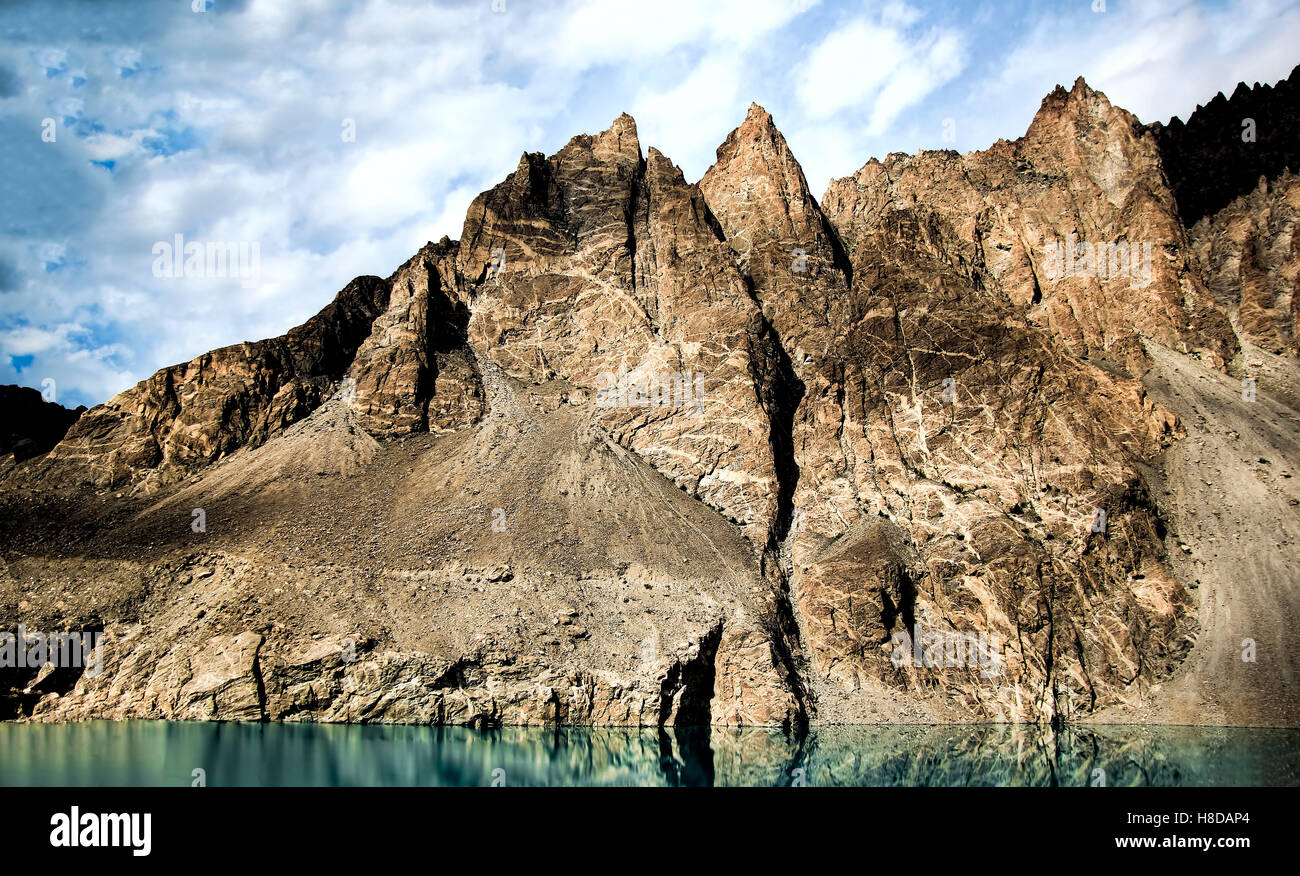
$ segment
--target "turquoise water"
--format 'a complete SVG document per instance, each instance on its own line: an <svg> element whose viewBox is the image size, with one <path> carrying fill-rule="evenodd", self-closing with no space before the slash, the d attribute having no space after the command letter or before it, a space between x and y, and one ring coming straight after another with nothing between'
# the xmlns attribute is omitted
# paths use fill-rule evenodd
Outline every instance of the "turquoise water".
<svg viewBox="0 0 1300 876"><path fill-rule="evenodd" d="M1300 731L1273 729L1105 726L1061 730L1001 725L946 727L888 726L818 728L799 738L757 729L632 730L561 728L508 728L487 731L422 726L181 723L138 721L70 724L0 724L0 786L189 786L201 775L207 786L479 786L488 785L785 786L961 786L1034 785L1183 786L1300 785Z"/></svg>

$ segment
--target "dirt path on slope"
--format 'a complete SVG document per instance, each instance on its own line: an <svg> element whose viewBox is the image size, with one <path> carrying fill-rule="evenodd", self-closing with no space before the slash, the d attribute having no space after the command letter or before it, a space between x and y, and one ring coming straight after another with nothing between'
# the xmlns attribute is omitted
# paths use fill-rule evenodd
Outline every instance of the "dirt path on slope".
<svg viewBox="0 0 1300 876"><path fill-rule="evenodd" d="M1236 376L1224 375L1192 359L1153 344L1148 347L1155 364L1144 380L1152 397L1177 413L1188 436L1169 450L1159 504L1171 527L1168 542L1171 562L1179 579L1188 583L1199 600L1200 632L1192 653L1171 679L1138 707L1113 709L1096 716L1099 722L1133 721L1178 724L1289 726L1300 724L1300 507L1300 412L1297 407L1300 371L1293 359L1271 355L1248 344L1231 369ZM1243 376L1258 378L1257 401L1243 401ZM1255 641L1256 662L1242 660L1247 638Z"/></svg>

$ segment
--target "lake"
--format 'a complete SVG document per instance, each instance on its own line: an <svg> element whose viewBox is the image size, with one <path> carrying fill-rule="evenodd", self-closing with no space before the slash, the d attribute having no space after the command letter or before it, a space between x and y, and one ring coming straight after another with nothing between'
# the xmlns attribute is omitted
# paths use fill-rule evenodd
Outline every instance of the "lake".
<svg viewBox="0 0 1300 876"><path fill-rule="evenodd" d="M506 728L494 730L428 726L131 722L96 721L77 724L0 724L0 786L188 786L201 781L208 786L766 786L1185 786L1300 785L1300 730L1105 725L1050 729L1009 725L820 727L798 737L764 729L696 728L675 730L587 728Z"/></svg>

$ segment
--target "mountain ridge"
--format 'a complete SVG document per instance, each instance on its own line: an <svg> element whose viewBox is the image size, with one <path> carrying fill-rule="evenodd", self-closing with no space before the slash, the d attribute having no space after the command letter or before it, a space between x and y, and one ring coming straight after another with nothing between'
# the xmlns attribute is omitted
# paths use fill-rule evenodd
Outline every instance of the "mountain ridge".
<svg viewBox="0 0 1300 876"><path fill-rule="evenodd" d="M1221 660L1188 659L1200 637L1234 648L1208 603L1232 584L1186 566L1178 528L1201 526L1165 489L1182 476L1169 455L1213 430L1202 414L1178 416L1184 360L1226 381L1243 367L1258 369L1266 417L1295 420L1285 286L1296 262L1284 246L1259 263L1260 282L1237 294L1233 270L1253 242L1292 234L1277 205L1290 183L1238 204L1220 226L1187 227L1166 167L1169 134L1112 105L1081 78L1048 94L1024 136L977 152L926 151L871 160L817 198L770 114L754 103L695 184L653 146L643 155L634 119L624 113L599 135L578 135L551 156L526 152L505 180L473 201L460 239L430 242L386 279L359 276L313 319L279 337L220 349L159 373L83 414L51 452L7 470L0 495L0 613L46 627L93 626L106 634L109 680L11 678L6 709L36 719L147 717L503 723L718 723L796 726L812 721L1068 721L1121 712L1130 720L1191 721L1206 704L1160 692L1204 664L1217 718L1238 723L1296 723L1297 702L1274 685L1232 694ZM1233 413L1234 428L1291 466L1297 452L1263 422ZM1276 612L1285 641L1297 635L1290 603L1268 588L1276 569L1240 598ZM997 677L945 650L969 635L996 644ZM1293 535L1264 536L1270 521L1243 511L1238 523L1261 550L1284 552ZM1279 326L1282 347L1262 348L1254 307ZM1202 461L1240 479L1254 470L1226 464L1227 445ZM1290 499L1296 488L1269 479L1269 502ZM1051 261L1072 240L1064 275ZM1266 657L1281 679L1287 658Z"/></svg>

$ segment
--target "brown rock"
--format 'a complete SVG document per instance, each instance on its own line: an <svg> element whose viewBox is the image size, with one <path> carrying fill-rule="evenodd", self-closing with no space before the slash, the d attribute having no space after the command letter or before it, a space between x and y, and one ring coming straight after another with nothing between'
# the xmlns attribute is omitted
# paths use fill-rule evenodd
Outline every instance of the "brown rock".
<svg viewBox="0 0 1300 876"><path fill-rule="evenodd" d="M1300 354L1300 341L1296 333L1297 317L1300 313L1300 236L1297 232L1297 219L1300 215L1300 177L1288 170L1273 181L1262 178L1254 192L1233 201L1217 213L1202 218L1191 230L1192 242L1209 278L1209 284L1222 306L1235 311L1242 337L1272 353Z"/></svg>

